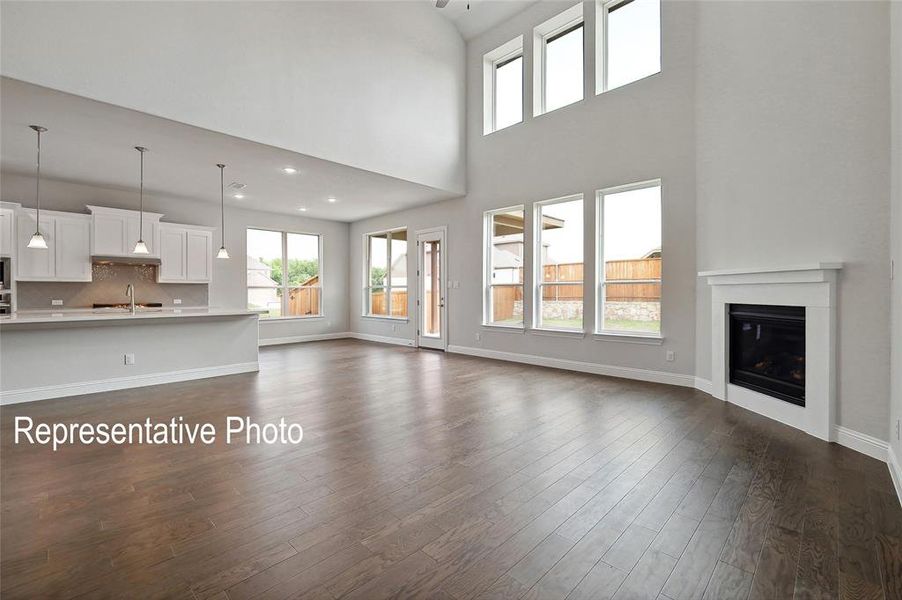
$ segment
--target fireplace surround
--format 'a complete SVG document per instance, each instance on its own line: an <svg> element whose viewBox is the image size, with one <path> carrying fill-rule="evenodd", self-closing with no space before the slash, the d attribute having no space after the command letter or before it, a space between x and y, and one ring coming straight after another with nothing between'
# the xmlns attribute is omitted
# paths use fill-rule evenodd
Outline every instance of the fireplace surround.
<svg viewBox="0 0 902 600"><path fill-rule="evenodd" d="M699 276L705 278L711 290L711 394L715 397L797 428L824 440L835 442L836 389L836 289L841 263L826 263L772 268L730 269L700 272ZM731 380L730 369L731 328L730 309L734 305L753 305L771 307L791 307L791 312L804 315L804 381L803 404L796 403Z"/></svg>

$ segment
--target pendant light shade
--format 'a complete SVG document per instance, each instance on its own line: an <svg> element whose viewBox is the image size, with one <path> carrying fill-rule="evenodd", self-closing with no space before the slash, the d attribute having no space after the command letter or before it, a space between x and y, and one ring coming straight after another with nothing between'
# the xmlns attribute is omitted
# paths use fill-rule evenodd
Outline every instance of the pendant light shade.
<svg viewBox="0 0 902 600"><path fill-rule="evenodd" d="M40 187L41 165L41 134L47 131L47 128L37 125L31 125L30 128L36 132L37 136L36 171L36 176L35 180L36 186L36 230L28 243L27 248L34 249L47 249L48 245L40 230Z"/></svg>
<svg viewBox="0 0 902 600"><path fill-rule="evenodd" d="M145 255L149 254L149 250L146 244L143 240L143 189L144 167L144 154L147 150L147 148L139 146L134 147L140 154L140 189L139 193L140 201L139 226L139 238L134 248L133 253L136 254Z"/></svg>
<svg viewBox="0 0 902 600"><path fill-rule="evenodd" d="M221 246L217 253L216 257L219 259L228 259L230 258L229 254L224 245L224 235L225 231L224 222L224 172L225 164L218 163L217 166L220 170L221 206Z"/></svg>

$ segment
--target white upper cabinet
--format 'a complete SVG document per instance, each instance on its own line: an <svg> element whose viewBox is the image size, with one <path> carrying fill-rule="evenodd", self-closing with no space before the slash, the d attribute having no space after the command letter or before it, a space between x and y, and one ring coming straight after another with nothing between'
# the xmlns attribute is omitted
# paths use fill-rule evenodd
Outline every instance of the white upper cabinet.
<svg viewBox="0 0 902 600"><path fill-rule="evenodd" d="M0 208L0 256L12 256L15 245L15 211L11 208Z"/></svg>
<svg viewBox="0 0 902 600"><path fill-rule="evenodd" d="M16 279L22 281L92 281L91 260L91 217L87 215L42 210L40 230L47 244L47 249L28 249L27 245L35 231L35 210L23 209L16 213L17 230L16 268Z"/></svg>
<svg viewBox="0 0 902 600"><path fill-rule="evenodd" d="M92 255L97 256L122 257L129 257L140 256L133 253L134 247L139 238L138 231L141 218L138 211L118 209L88 205L93 217L93 240ZM143 239L148 248L150 257L159 257L159 231L161 214L156 213L144 212L143 217Z"/></svg>
<svg viewBox="0 0 902 600"><path fill-rule="evenodd" d="M212 278L212 229L198 226L160 223L160 256L161 262L158 272L158 283L209 283Z"/></svg>

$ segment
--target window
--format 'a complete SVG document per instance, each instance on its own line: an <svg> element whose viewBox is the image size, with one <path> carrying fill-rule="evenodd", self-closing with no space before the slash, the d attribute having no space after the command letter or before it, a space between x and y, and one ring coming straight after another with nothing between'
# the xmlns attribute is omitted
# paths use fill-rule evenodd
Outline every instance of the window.
<svg viewBox="0 0 902 600"><path fill-rule="evenodd" d="M407 229L398 229L366 235L366 257L365 316L404 318L408 317L407 266Z"/></svg>
<svg viewBox="0 0 902 600"><path fill-rule="evenodd" d="M661 68L660 0L610 0L605 2L600 2L598 11L599 37L596 49L597 57L597 93L619 87L659 72Z"/></svg>
<svg viewBox="0 0 902 600"><path fill-rule="evenodd" d="M539 91L534 112L537 115L555 110L583 99L584 83L584 35L582 3L543 23L534 30L534 42L536 61L535 89Z"/></svg>
<svg viewBox="0 0 902 600"><path fill-rule="evenodd" d="M597 320L599 332L628 333L657 336L661 331L662 255L662 221L661 184L658 180L598 191L599 239L598 312Z"/></svg>
<svg viewBox="0 0 902 600"><path fill-rule="evenodd" d="M537 267L536 280L536 328L583 331L583 237L584 217L582 196L578 195L539 203L536 207L535 228L536 232L534 256Z"/></svg>
<svg viewBox="0 0 902 600"><path fill-rule="evenodd" d="M252 229L247 229L247 309L258 312L261 318L322 316L321 253L321 239L319 235Z"/></svg>
<svg viewBox="0 0 902 600"><path fill-rule="evenodd" d="M520 36L484 56L484 88L485 92L484 105L485 114L484 133L488 134L523 121L523 38Z"/></svg>
<svg viewBox="0 0 902 600"><path fill-rule="evenodd" d="M524 302L523 270L524 250L524 226L525 214L523 206L485 212L485 247L484 324L523 328Z"/></svg>

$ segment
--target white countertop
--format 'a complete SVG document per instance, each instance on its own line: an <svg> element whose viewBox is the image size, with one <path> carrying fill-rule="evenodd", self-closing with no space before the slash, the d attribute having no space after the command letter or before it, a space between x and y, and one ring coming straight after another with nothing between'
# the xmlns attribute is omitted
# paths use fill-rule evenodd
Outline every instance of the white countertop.
<svg viewBox="0 0 902 600"><path fill-rule="evenodd" d="M255 312L237 309L197 308L184 308L180 309L166 308L153 308L149 309L138 309L134 315L127 310L111 309L73 309L57 311L20 311L11 315L0 316L0 326L8 324L72 323L96 321L111 321L123 323L136 320L157 319L213 317L238 316L256 316Z"/></svg>

